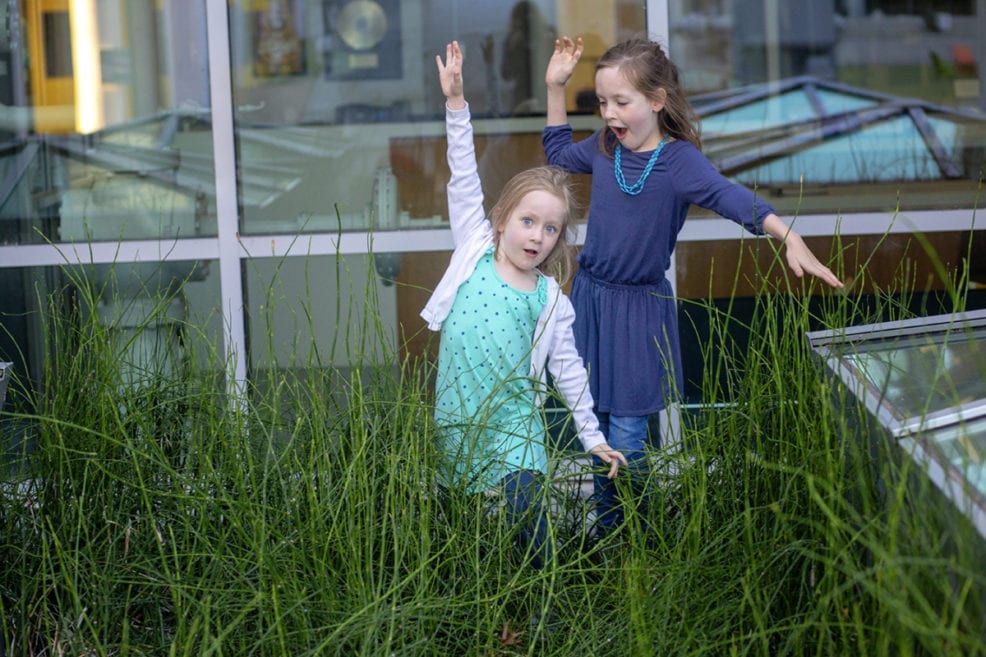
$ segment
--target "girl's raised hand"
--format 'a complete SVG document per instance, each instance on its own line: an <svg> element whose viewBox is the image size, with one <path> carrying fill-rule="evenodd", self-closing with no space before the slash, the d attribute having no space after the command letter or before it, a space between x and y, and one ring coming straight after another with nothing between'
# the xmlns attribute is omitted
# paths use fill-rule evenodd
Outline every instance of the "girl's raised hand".
<svg viewBox="0 0 986 657"><path fill-rule="evenodd" d="M570 38L565 36L555 40L554 52L548 64L545 76L545 81L548 86L564 86L572 74L583 52L583 42L580 36L574 41Z"/></svg>
<svg viewBox="0 0 986 657"><path fill-rule="evenodd" d="M458 41L453 41L447 44L445 62L443 62L440 55L435 56L442 90L447 99L448 104L451 109L461 109L465 106L463 86L462 69L463 56Z"/></svg>

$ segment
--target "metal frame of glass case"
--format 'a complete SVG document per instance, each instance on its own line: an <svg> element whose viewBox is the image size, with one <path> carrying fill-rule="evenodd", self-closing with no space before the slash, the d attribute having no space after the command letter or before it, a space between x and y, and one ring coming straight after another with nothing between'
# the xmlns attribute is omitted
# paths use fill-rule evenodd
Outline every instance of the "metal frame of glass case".
<svg viewBox="0 0 986 657"><path fill-rule="evenodd" d="M986 540L986 310L968 312L807 333L807 337L813 350L876 422L870 424L883 428L900 450L916 462L944 495L972 524L981 536Z"/></svg>

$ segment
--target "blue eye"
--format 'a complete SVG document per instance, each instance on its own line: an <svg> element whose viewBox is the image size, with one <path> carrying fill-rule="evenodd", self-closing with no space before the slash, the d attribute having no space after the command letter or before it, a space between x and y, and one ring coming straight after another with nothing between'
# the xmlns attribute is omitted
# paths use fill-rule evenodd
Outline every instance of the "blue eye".
<svg viewBox="0 0 986 657"><path fill-rule="evenodd" d="M531 217L522 217L521 221L526 225L528 225L528 226L533 224L533 219L529 218Z"/></svg>
<svg viewBox="0 0 986 657"><path fill-rule="evenodd" d="M558 228L553 225L549 225L544 229L548 232L553 234L558 232Z"/></svg>

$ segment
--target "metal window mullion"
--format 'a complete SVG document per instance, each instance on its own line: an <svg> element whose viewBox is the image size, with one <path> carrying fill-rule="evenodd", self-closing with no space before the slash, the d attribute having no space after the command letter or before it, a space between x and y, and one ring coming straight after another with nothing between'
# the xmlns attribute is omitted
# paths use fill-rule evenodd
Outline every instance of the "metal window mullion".
<svg viewBox="0 0 986 657"><path fill-rule="evenodd" d="M453 244L450 230L445 228L402 231L290 234L263 234L235 237L236 260L255 257L297 257L331 255L361 255L369 253L402 253L452 250ZM199 238L39 244L0 246L0 269L33 266L57 266L67 264L154 262L181 260L218 260L221 255L219 238ZM795 226L802 236L867 235L920 232L927 233L974 230L984 230L983 222L972 208L945 211L887 212L811 215L781 218ZM733 240L753 237L740 226L721 217L688 220L684 226L676 242ZM578 225L575 245L584 244L585 227Z"/></svg>
<svg viewBox="0 0 986 657"><path fill-rule="evenodd" d="M669 0L647 0L645 3L645 15L647 34L651 40L655 41L665 48L665 52L670 55L668 51L670 42L669 40L670 30L670 4Z"/></svg>
<svg viewBox="0 0 986 657"><path fill-rule="evenodd" d="M11 246L0 246L0 268L48 266L130 263L142 263L193 260L212 260L218 258L216 238L194 238L182 239L168 238L156 240L126 240L118 242L65 242L46 244L30 244Z"/></svg>
<svg viewBox="0 0 986 657"><path fill-rule="evenodd" d="M670 0L645 0L645 18L648 37L660 44L665 49L665 53L670 57ZM671 252L667 277L670 282L673 295L677 293L677 269L675 251Z"/></svg>
<svg viewBox="0 0 986 657"><path fill-rule="evenodd" d="M434 228L400 231L285 234L260 234L239 236L238 242L243 258L264 257L300 257L334 255L344 256L374 253L404 253L453 250L453 241L449 228ZM977 219L973 208L946 211L882 212L785 216L780 218L795 227L802 236L877 235L920 232L929 233L974 230L983 230L983 221ZM754 238L742 226L721 217L709 218L695 218L687 220L676 242L739 240ZM575 245L584 245L585 225L576 227Z"/></svg>
<svg viewBox="0 0 986 657"><path fill-rule="evenodd" d="M241 405L245 397L246 371L246 347L243 286L238 239L238 212L231 70L230 39L226 0L207 0L206 7L209 66L210 101L215 171L215 189L220 280L221 305L223 316L224 352L228 390L233 404Z"/></svg>
<svg viewBox="0 0 986 657"><path fill-rule="evenodd" d="M986 112L986 0L977 0L976 13L978 17L977 41L978 45L977 65L979 86L979 93L978 106L981 111Z"/></svg>
<svg viewBox="0 0 986 657"><path fill-rule="evenodd" d="M921 107L912 107L908 109L908 114L937 163L940 171L944 176L954 179L962 177L962 172L960 167L948 153L931 124L926 111Z"/></svg>

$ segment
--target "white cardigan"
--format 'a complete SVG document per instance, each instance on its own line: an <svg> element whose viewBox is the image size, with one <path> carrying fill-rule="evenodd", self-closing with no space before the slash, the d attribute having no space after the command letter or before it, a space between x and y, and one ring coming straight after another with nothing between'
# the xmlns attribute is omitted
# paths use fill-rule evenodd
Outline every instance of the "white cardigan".
<svg viewBox="0 0 986 657"><path fill-rule="evenodd" d="M438 332L449 313L459 287L473 272L478 261L493 243L493 231L484 211L483 194L476 161L469 107L459 110L445 109L448 146L447 157L451 175L447 190L454 249L449 266L421 313L431 330ZM532 347L530 377L541 382L537 394L537 403L544 404L546 385L546 362L556 387L573 415L578 436L586 451L606 442L595 415L586 370L576 348L573 334L574 308L553 277L542 275L548 283L548 300L538 318Z"/></svg>

